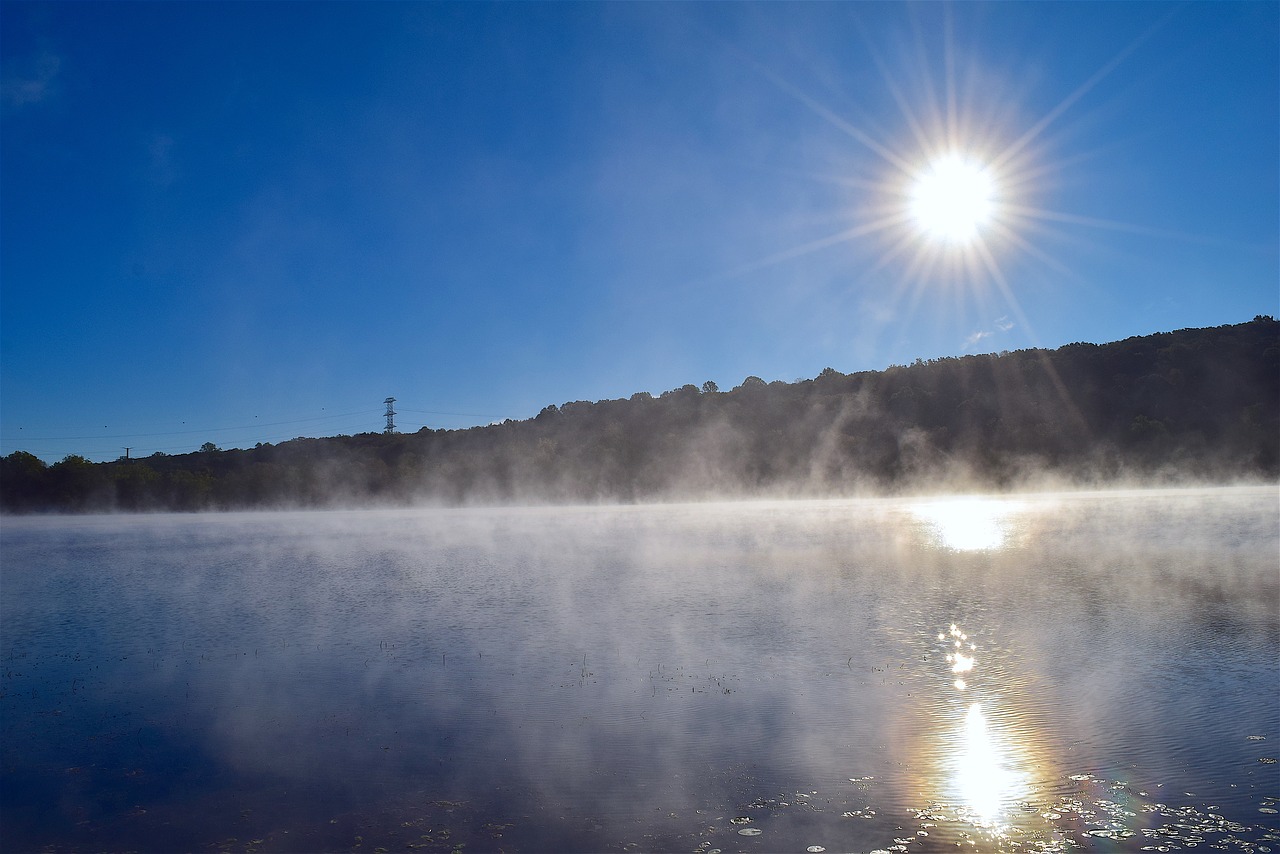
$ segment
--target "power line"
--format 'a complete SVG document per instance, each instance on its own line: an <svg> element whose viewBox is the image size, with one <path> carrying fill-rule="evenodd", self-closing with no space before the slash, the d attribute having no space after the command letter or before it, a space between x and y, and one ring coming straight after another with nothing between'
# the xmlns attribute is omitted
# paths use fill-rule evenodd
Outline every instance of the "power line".
<svg viewBox="0 0 1280 854"><path fill-rule="evenodd" d="M297 440L320 440L336 438L346 434L340 434L340 436L299 436L288 434L277 434L265 436L254 436L247 440L234 442L234 447L220 448L220 450L253 450L256 444L275 445ZM166 452L190 452L194 450L191 444L169 445L148 448L153 453L157 451ZM377 431L361 431L366 434L375 434Z"/></svg>
<svg viewBox="0 0 1280 854"><path fill-rule="evenodd" d="M44 437L30 437L26 436L6 437L0 440L8 442L27 441L59 441L134 438L221 432L271 426L327 420L358 415L364 415L379 411L366 409L354 412L300 419L272 422L262 422L239 426L195 429L150 433L132 433L126 434Z"/></svg>
<svg viewBox="0 0 1280 854"><path fill-rule="evenodd" d="M421 414L450 415L453 416L491 418L503 418L508 416L492 414L448 412L441 411L423 410L408 409L400 408L397 412L407 412Z"/></svg>
<svg viewBox="0 0 1280 854"><path fill-rule="evenodd" d="M376 411L385 416L388 412L372 409L364 409L329 415L220 427L196 428L158 432L90 435L30 436L19 433L0 437L0 447L26 447L50 459L64 451L106 459L115 456L104 448L112 439L131 441L126 457L134 450L140 451L137 460L150 453L184 453L196 450L191 443L163 443L166 438L181 441L179 437L203 434L223 434L229 449L252 449L257 445L278 443L295 439L316 439L375 432L365 419ZM263 434L255 432L266 427L317 422L327 423L322 429L331 434L327 436L299 436L295 434ZM407 412L464 418L500 419L498 415L431 410L403 410ZM408 429L467 429L460 426L448 427L438 424L415 423ZM143 440L157 437L163 444L156 446ZM240 437L225 435L233 431L242 431ZM78 447L61 444L70 442L83 443ZM358 419L344 423L336 423L341 419ZM256 431L245 436L243 431Z"/></svg>
<svg viewBox="0 0 1280 854"><path fill-rule="evenodd" d="M257 444L274 445L299 439L306 440L321 440L350 435L373 434L377 431L365 429L330 436L326 435L300 436L294 433L286 434L254 435L246 439L231 439L226 447L219 450L252 450ZM97 443L88 443L80 446L64 446L59 450L29 446L24 449L34 451L37 456L54 457L64 455L61 450L88 457L114 458L114 454L107 452L116 446L108 446L106 451ZM170 453L188 453L196 451L196 442L189 441L183 444L141 445L134 445L130 448L138 453L132 455L131 459L144 459L155 452ZM0 441L0 445L7 446L4 453L13 450L18 443Z"/></svg>

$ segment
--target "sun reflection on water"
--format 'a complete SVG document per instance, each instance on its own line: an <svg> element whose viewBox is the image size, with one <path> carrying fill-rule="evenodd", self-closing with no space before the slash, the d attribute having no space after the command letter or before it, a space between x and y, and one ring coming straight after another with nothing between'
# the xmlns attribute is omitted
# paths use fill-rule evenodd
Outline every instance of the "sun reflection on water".
<svg viewBox="0 0 1280 854"><path fill-rule="evenodd" d="M975 823L986 826L998 826L1012 805L1026 794L1026 776L1013 768L1009 747L990 726L980 703L970 703L964 719L954 759L955 772L954 783Z"/></svg>
<svg viewBox="0 0 1280 854"><path fill-rule="evenodd" d="M988 717L1002 701L987 683L981 693L988 699L952 705L954 712L951 725L941 734L943 787L948 791L947 800L953 804L959 818L1001 837L1013 820L1014 807L1030 795L1026 752L1019 743L1017 734L998 716ZM946 632L939 632L937 638L946 651L945 657L950 673L956 676L952 684L956 692L966 691L969 686L965 677L977 679L982 668L977 644L954 622Z"/></svg>
<svg viewBox="0 0 1280 854"><path fill-rule="evenodd" d="M1004 547L1007 539L1010 517L1022 508L1020 502L971 496L962 496L926 501L913 505L910 509L914 515L926 522L941 545L957 551L973 551L996 550Z"/></svg>

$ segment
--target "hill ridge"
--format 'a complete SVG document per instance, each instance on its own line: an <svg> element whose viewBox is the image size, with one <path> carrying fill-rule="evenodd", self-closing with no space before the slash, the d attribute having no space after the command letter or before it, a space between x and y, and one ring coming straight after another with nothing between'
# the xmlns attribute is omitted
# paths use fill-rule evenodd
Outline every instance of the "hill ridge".
<svg viewBox="0 0 1280 854"><path fill-rule="evenodd" d="M369 433L200 452L94 464L74 455L50 466L20 450L0 459L0 511L130 511L354 506L419 503L445 504L626 502L736 497L810 497L939 489L1013 489L1040 482L1077 485L1136 482L1274 480L1280 472L1280 321L1260 315L1247 323L1155 333L1102 344L1079 342L1057 347L943 357L847 374L828 368L812 379L766 383L754 375L726 393L709 382L630 398L549 405L533 418L458 430L423 429L411 434Z"/></svg>

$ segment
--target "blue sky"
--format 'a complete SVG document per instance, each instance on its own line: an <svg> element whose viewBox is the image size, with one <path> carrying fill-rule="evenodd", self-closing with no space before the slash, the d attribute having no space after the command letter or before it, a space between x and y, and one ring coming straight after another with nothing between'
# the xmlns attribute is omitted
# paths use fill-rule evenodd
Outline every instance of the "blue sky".
<svg viewBox="0 0 1280 854"><path fill-rule="evenodd" d="M399 428L460 427L534 415L546 404L629 396L713 380L727 391L748 375L792 381L831 367L847 373L940 356L1114 339L1280 313L1280 5L1275 3L715 4L2 3L0 14L0 454L25 449L51 461L76 452L97 460L136 455L382 429L382 399L396 396ZM986 165L996 186L993 219L970 245L944 245L903 213L914 177L945 151Z"/></svg>

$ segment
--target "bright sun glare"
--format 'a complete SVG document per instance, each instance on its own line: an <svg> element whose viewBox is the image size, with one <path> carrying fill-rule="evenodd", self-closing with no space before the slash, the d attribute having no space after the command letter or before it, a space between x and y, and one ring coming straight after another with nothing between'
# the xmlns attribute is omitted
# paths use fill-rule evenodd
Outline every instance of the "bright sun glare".
<svg viewBox="0 0 1280 854"><path fill-rule="evenodd" d="M913 218L924 233L931 238L950 244L965 244L974 239L991 218L994 211L995 183L986 167L957 154L949 154L933 161L915 178L910 190L910 210Z"/></svg>
<svg viewBox="0 0 1280 854"><path fill-rule="evenodd" d="M1023 507L1018 501L992 499L973 496L959 496L950 498L925 501L913 506L910 511L928 524L936 538L944 547L958 551L998 550L1004 546L1011 518Z"/></svg>

